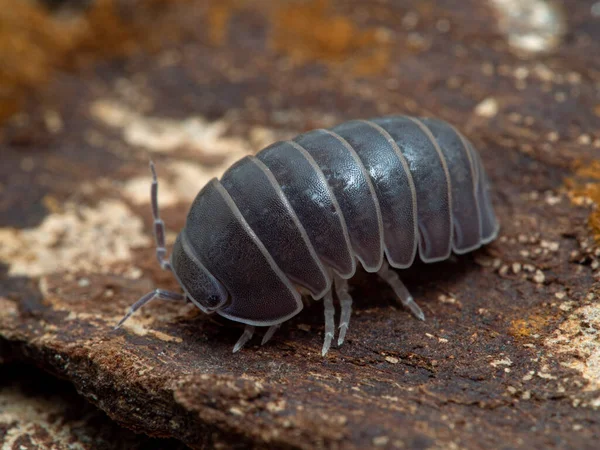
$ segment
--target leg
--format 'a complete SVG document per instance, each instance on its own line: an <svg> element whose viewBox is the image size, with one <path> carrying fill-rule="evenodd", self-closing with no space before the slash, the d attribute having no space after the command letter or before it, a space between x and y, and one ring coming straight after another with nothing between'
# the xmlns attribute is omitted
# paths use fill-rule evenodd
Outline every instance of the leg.
<svg viewBox="0 0 600 450"><path fill-rule="evenodd" d="M324 342L322 350L322 356L326 355L331 345L331 341L333 340L335 327L334 322L334 311L333 299L331 289L326 294L324 298L325 331Z"/></svg>
<svg viewBox="0 0 600 450"><path fill-rule="evenodd" d="M343 343L348 328L351 315L352 299L348 292L348 281L335 274L334 282L335 290L341 305L341 312L338 341L338 346Z"/></svg>
<svg viewBox="0 0 600 450"><path fill-rule="evenodd" d="M158 205L158 182L154 164L151 160L150 163L150 168L152 173L151 198L152 211L154 220L154 231L156 246L156 256L159 263L164 270L171 270L170 262L166 256L165 237L165 227L164 222L160 219Z"/></svg>
<svg viewBox="0 0 600 450"><path fill-rule="evenodd" d="M254 333L255 329L255 327L250 325L246 325L246 326L243 333L236 343L233 349L233 353L235 353L239 351L252 337Z"/></svg>
<svg viewBox="0 0 600 450"><path fill-rule="evenodd" d="M261 340L261 345L263 345L267 343L280 326L280 324L278 324L276 325L270 326L267 331L263 337L262 342Z"/></svg>
<svg viewBox="0 0 600 450"><path fill-rule="evenodd" d="M172 300L179 301L187 299L185 295L160 289L156 289L156 290L148 293L141 298L131 306L126 314L119 322L114 329L117 329L122 326L124 322L130 318L135 312L148 303L154 299L159 298L163 300Z"/></svg>
<svg viewBox="0 0 600 450"><path fill-rule="evenodd" d="M424 314L420 307L415 303L413 298L396 273L391 270L387 262L384 262L381 268L378 272L378 275L386 281L391 286L397 297L403 305L411 311L414 316L421 320L425 320Z"/></svg>

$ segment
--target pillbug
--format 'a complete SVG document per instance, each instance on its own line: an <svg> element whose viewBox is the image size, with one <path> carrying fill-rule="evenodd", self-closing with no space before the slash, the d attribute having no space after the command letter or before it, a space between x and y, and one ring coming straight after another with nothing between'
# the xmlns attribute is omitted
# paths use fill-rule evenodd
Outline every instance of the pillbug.
<svg viewBox="0 0 600 450"><path fill-rule="evenodd" d="M390 285L400 302L418 318L424 321L424 314L392 268L402 269L411 266L417 255L426 263L446 260L452 253L464 254L496 239L499 227L489 196L489 183L478 153L467 139L448 123L436 119L394 116L367 120L350 121L329 129L319 129L302 134L292 140L273 143L253 156L246 156L232 165L219 180L215 177L198 193L188 213L186 224L176 239L170 258L166 258L164 222L159 217L157 197L158 184L154 165L150 163L153 176L151 195L157 258L162 268L171 270L184 294L155 289L133 304L117 328L139 308L153 299L190 300L205 313L216 313L247 326L232 351L237 352L252 336L256 326L268 327L261 343L266 343L281 324L300 312L303 307L301 294L310 294L315 300L324 298L325 332L322 354L326 354L335 335L333 290L341 306L338 345L343 343L350 320L352 299L348 292L348 281L355 273L358 261L367 272L375 272Z"/></svg>

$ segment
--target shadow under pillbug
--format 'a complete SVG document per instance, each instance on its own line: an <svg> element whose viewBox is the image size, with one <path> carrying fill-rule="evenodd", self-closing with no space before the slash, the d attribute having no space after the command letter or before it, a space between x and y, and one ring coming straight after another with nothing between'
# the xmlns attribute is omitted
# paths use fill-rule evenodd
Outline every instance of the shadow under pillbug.
<svg viewBox="0 0 600 450"><path fill-rule="evenodd" d="M301 293L309 293L315 300L324 298L325 334L322 355L326 355L334 335L333 289L341 305L338 345L342 345L349 323L352 303L347 282L355 273L358 260L367 272L376 272L391 286L399 300L419 319L424 320L423 313L397 275L389 266L400 269L410 267L417 254L426 263L446 260L452 253L461 254L474 250L496 238L499 228L489 196L489 184L479 156L470 142L448 123L435 119L395 116L347 122L328 130L320 129L301 134L292 140L274 143L254 156L246 156L231 166L220 179L213 179L198 193L188 213L186 225L177 237L170 259L166 258L164 225L158 214L156 173L151 162L153 180L151 194L158 262L173 273L185 294L157 289L138 300L119 323L118 327L139 308L153 299L190 300L205 313L216 313L247 326L232 351L237 352L252 336L256 326L268 327L262 342L267 342L279 326L303 310Z"/></svg>

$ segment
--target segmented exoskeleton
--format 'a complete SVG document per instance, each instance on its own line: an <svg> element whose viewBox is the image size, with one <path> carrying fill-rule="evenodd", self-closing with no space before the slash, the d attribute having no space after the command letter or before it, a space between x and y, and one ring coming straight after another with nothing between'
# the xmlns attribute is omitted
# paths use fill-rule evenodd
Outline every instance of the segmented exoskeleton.
<svg viewBox="0 0 600 450"><path fill-rule="evenodd" d="M269 327L263 338L264 344L279 326L302 310L301 293L307 292L315 299L325 298L325 336L322 354L326 355L334 335L334 311L332 290L336 291L341 307L338 344L342 344L349 324L352 303L347 282L356 272L357 260L367 272L376 272L390 284L401 303L423 320L423 313L390 265L399 269L410 267L417 254L426 264L444 260L452 253L463 254L495 239L499 228L489 196L489 184L479 156L467 139L446 122L434 119L396 116L347 122L328 130L320 129L299 135L293 140L274 143L254 156L246 156L231 166L220 179L213 179L199 192L190 209L185 226L177 237L170 259L166 259L163 223L158 214L156 174L153 167L152 199L158 259L163 268L171 269L185 294L157 290L149 293L133 305L118 327L134 312L153 298L189 299L205 313L215 313L247 325L234 349L238 351L252 336L256 325Z"/></svg>

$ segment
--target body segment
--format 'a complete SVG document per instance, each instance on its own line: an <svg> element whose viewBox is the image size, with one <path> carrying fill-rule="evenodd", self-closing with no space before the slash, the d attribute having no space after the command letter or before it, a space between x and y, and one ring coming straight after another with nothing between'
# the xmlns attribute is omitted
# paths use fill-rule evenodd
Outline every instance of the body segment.
<svg viewBox="0 0 600 450"><path fill-rule="evenodd" d="M340 135L354 148L370 176L381 211L385 252L387 258L391 265L397 268L406 268L412 264L417 250L417 207L415 186L406 160L392 137L380 126L370 121L350 121L336 127L333 130ZM382 265L380 261L378 268Z"/></svg>
<svg viewBox="0 0 600 450"><path fill-rule="evenodd" d="M419 255L424 262L436 262L448 258L451 252L452 238L451 191L449 181L449 174L440 148L428 129L416 119L408 117L392 117L372 120L390 134L407 160L417 195L417 220L419 232Z"/></svg>
<svg viewBox="0 0 600 450"><path fill-rule="evenodd" d="M325 177L317 164L307 151L293 141L275 143L257 154L257 158L266 165L273 174L306 231L317 253L323 262L344 277L349 278L355 273L355 262L351 249L347 228L336 198L333 195Z"/></svg>
<svg viewBox="0 0 600 450"><path fill-rule="evenodd" d="M328 130L317 130L297 136L294 141L307 151L313 158L323 173L333 195L337 198L343 218L346 224L353 253L367 271L376 271L380 266L383 253L381 215L380 206L375 195L374 188L367 172L354 148L340 136Z"/></svg>
<svg viewBox="0 0 600 450"><path fill-rule="evenodd" d="M321 298L331 285L327 271L315 251L303 227L272 173L261 161L251 155L239 161L226 171L221 180L223 186L231 196L245 220L280 268L291 281L308 289L314 297Z"/></svg>

